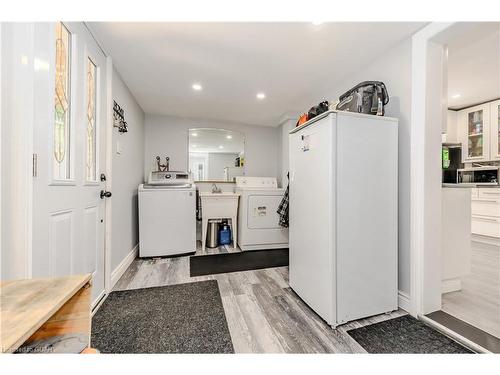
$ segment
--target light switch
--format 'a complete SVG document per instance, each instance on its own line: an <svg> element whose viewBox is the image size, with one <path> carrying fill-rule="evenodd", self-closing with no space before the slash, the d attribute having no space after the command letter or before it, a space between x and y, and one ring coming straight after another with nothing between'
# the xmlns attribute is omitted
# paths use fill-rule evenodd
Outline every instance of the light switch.
<svg viewBox="0 0 500 375"><path fill-rule="evenodd" d="M122 153L122 149L120 141L116 141L116 154L120 155Z"/></svg>

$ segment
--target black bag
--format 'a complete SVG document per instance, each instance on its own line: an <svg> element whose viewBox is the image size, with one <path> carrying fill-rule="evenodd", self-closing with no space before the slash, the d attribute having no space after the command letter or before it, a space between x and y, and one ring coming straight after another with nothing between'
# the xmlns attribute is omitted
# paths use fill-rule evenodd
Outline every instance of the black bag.
<svg viewBox="0 0 500 375"><path fill-rule="evenodd" d="M329 107L328 101L323 101L317 105L310 108L308 112L307 120L309 120L327 111L328 111Z"/></svg>
<svg viewBox="0 0 500 375"><path fill-rule="evenodd" d="M364 81L340 96L336 109L342 111L348 111L381 116L384 116L385 112L385 105L387 105L389 101L389 96L385 84L379 81Z"/></svg>

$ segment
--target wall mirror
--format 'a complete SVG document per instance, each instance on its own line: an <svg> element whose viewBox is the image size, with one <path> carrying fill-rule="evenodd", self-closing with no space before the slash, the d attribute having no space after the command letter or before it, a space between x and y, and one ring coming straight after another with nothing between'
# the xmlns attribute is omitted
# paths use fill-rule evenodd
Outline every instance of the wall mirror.
<svg viewBox="0 0 500 375"><path fill-rule="evenodd" d="M189 151L189 170L193 175L195 181L233 182L236 176L240 176L244 175L245 156L244 150L245 138L243 133L236 131L222 129L204 128L198 128L194 129L189 129L188 139Z"/></svg>

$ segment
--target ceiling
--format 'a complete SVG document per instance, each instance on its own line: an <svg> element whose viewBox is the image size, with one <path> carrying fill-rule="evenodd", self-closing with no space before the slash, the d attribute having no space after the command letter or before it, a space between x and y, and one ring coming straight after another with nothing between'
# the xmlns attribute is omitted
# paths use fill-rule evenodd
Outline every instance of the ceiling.
<svg viewBox="0 0 500 375"><path fill-rule="evenodd" d="M153 23L93 22L88 24L103 49L112 56L114 65L142 108L147 113L261 125L276 126L283 114L303 111L315 104L310 101L331 91L332 85L349 74L366 65L390 48L422 27L425 23L325 23L317 25L310 23ZM191 86L195 83L201 84L203 89L197 93ZM256 95L259 91L266 94L265 100L257 100Z"/></svg>
<svg viewBox="0 0 500 375"><path fill-rule="evenodd" d="M223 129L201 128L197 129L189 129L189 153L227 153L238 154L244 152L244 134L236 131L231 131Z"/></svg>
<svg viewBox="0 0 500 375"><path fill-rule="evenodd" d="M495 99L500 98L500 23L481 23L470 26L467 30L454 36L448 43L448 108L453 109L460 109Z"/></svg>

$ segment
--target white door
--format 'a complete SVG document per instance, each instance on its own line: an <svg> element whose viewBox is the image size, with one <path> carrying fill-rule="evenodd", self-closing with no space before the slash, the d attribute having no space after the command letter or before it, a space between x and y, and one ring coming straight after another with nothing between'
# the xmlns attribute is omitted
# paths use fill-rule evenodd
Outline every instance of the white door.
<svg viewBox="0 0 500 375"><path fill-rule="evenodd" d="M106 77L105 57L83 23L35 23L35 59L35 75L34 98L35 105L34 136L34 152L37 157L33 188L33 234L32 277L49 277L76 274L93 273L92 297L94 304L104 295L105 287L104 223L105 199L101 199L100 192L105 189L105 182L100 182L100 174L105 171Z"/></svg>

